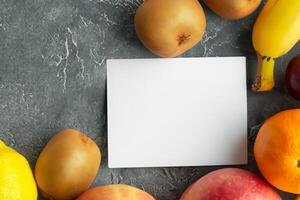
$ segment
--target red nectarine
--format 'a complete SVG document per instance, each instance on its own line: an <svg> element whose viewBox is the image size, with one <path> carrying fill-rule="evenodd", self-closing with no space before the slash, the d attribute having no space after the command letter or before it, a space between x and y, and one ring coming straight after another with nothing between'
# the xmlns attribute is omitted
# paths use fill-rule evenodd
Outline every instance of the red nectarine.
<svg viewBox="0 0 300 200"><path fill-rule="evenodd" d="M118 184L112 184L114 185L101 186L91 189L84 193L79 197L78 196L77 200L156 200L151 195L139 189L128 185Z"/></svg>
<svg viewBox="0 0 300 200"><path fill-rule="evenodd" d="M185 191L180 200L280 200L280 197L269 185L253 174L247 171L241 169L231 168L224 168L226 169L217 170L208 174L197 181L193 184Z"/></svg>

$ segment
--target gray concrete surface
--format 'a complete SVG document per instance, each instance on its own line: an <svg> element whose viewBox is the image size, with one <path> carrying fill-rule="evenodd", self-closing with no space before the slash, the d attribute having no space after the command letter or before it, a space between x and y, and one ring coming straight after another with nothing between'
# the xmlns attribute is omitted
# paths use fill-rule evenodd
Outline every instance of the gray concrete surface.
<svg viewBox="0 0 300 200"><path fill-rule="evenodd" d="M106 58L151 58L156 57L143 47L135 35L133 22L134 12L143 0L0 0L0 138L15 148L27 157L33 168L40 151L51 137L59 130L65 128L77 128L94 139L101 148L103 153L103 161L100 172L93 185L99 185L115 183L122 183L131 184L144 189L152 194L159 200L176 200L188 185L203 175L219 167L158 168L154 169L107 169L106 107ZM300 43L292 51L277 61L276 74L276 87L272 92L256 94L249 90L254 77L256 64L256 58L251 41L251 30L257 14L238 21L227 21L217 16L204 6L207 19L207 31L201 43L183 55L183 57L206 56L247 56L248 95L249 165L241 167L259 174L252 153L253 138L260 124L268 117L284 109L299 107L300 103L288 95L284 87L284 76L287 62L300 51ZM283 199L292 199L292 195L280 193Z"/></svg>

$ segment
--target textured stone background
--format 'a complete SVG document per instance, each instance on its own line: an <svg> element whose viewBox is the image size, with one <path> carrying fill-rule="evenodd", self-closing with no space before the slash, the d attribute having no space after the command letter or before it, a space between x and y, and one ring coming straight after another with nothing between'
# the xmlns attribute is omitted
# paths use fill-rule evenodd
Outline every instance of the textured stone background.
<svg viewBox="0 0 300 200"><path fill-rule="evenodd" d="M144 48L138 40L134 31L133 21L134 13L142 0L0 0L0 137L27 157L33 168L40 151L51 137L59 130L65 128L76 128L84 132L96 141L103 151L103 163L94 185L100 185L114 183L125 183L135 185L153 194L159 200L177 200L186 187L198 178L218 167L176 168L137 169L107 169L106 118L105 84L106 58L144 58L155 57ZM300 51L300 45L296 46L291 52L277 61L276 75L277 83L276 87L271 93L255 94L250 91L250 86L254 76L256 64L256 60L251 41L251 31L256 15L237 21L227 21L217 16L204 7L207 18L207 31L201 43L187 53L182 57L203 56L247 56L248 89L249 145L249 165L240 167L258 173L252 153L253 138L260 124L268 117L282 110L289 108L299 107L300 103L288 95L284 87L284 75L287 62ZM292 195L281 193L282 199L292 199Z"/></svg>

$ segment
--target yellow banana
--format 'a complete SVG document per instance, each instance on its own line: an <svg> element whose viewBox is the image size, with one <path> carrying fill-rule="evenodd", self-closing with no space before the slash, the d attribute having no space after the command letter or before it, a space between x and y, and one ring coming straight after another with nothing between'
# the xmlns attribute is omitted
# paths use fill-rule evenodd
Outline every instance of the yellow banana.
<svg viewBox="0 0 300 200"><path fill-rule="evenodd" d="M256 21L254 26L252 38L254 47L257 53L258 59L257 76L251 88L255 91L267 91L271 90L274 86L274 73L275 59L285 54L299 41L300 37L300 0L268 0L258 17Z"/></svg>

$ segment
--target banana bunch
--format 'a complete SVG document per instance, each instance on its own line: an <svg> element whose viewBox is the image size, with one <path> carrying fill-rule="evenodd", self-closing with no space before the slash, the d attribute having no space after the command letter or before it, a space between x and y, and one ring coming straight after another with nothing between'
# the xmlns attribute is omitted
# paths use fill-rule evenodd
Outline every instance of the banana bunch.
<svg viewBox="0 0 300 200"><path fill-rule="evenodd" d="M258 17L255 23L253 33L253 44L255 49L257 53L258 60L258 64L256 78L251 88L255 91L267 91L271 90L274 86L274 73L275 59L285 54L292 49L295 44L299 41L300 37L300 0L268 0Z"/></svg>

